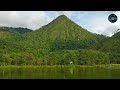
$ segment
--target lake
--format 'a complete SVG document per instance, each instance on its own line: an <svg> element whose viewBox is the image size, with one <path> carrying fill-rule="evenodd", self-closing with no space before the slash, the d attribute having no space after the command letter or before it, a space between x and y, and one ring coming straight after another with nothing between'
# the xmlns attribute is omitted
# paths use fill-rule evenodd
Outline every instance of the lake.
<svg viewBox="0 0 120 90"><path fill-rule="evenodd" d="M13 66L14 67L9 67L5 66L7 67L3 66L5 67L0 67L0 79L120 79L120 68L116 68L94 67L65 67L61 66L57 67L53 67L51 66L47 67L41 66L43 67L38 66L40 67L31 67L27 66L23 67L22 66L18 67L17 68Z"/></svg>

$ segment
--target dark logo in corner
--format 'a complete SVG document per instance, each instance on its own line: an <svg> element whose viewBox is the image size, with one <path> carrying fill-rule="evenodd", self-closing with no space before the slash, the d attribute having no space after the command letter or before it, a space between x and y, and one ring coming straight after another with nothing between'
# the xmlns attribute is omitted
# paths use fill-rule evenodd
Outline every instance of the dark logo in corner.
<svg viewBox="0 0 120 90"><path fill-rule="evenodd" d="M115 14L111 14L108 16L108 20L112 23L115 23L117 20L117 16Z"/></svg>

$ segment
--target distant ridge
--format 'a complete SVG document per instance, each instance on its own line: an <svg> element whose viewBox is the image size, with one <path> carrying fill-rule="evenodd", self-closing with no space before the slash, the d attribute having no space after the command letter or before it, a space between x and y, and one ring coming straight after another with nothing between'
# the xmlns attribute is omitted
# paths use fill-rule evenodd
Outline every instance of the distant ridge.
<svg viewBox="0 0 120 90"><path fill-rule="evenodd" d="M20 33L21 34L29 32L33 31L31 29L19 27L17 28L11 27L7 27L1 26L0 29L0 31L5 32Z"/></svg>
<svg viewBox="0 0 120 90"><path fill-rule="evenodd" d="M111 52L113 52L120 53L120 32L115 33L112 37L109 38L104 42L102 48L101 46L102 51Z"/></svg>

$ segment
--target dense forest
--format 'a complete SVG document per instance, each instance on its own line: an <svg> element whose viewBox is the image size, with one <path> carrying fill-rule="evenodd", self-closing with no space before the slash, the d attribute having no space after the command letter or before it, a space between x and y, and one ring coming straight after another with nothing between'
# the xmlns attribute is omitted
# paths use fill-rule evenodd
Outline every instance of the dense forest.
<svg viewBox="0 0 120 90"><path fill-rule="evenodd" d="M78 25L65 16L61 15L48 24L34 31L26 28L20 28L22 27L17 28L9 27L0 27L0 65L67 65L71 63L69 62L73 62L73 64L80 65L88 65L105 64L114 63L119 64L120 62L120 47L119 49L120 43L120 32L119 32L115 34L111 37L109 37L97 34L90 32L87 30Z"/></svg>

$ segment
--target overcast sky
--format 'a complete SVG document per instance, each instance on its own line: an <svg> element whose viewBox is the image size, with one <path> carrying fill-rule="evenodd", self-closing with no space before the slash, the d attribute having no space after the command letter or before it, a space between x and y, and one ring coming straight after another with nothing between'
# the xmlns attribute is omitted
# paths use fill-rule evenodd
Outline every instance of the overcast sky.
<svg viewBox="0 0 120 90"><path fill-rule="evenodd" d="M120 18L120 12L118 11L0 11L0 26L6 26L19 27L23 27L35 30L36 29L40 28L42 26L47 24L60 15L65 15L69 18L76 23L89 31L94 33L107 35L110 36L118 29L116 28L120 28L120 21L119 16ZM118 17L118 19L116 23L110 23L108 20L108 16L113 13L115 13Z"/></svg>

